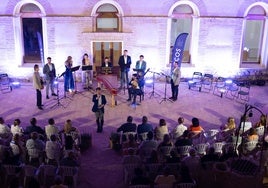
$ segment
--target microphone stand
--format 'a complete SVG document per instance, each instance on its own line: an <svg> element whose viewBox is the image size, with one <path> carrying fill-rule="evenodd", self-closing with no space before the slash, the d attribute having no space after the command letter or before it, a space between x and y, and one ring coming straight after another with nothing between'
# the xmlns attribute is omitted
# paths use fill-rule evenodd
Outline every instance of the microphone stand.
<svg viewBox="0 0 268 188"><path fill-rule="evenodd" d="M53 84L54 85L56 85L57 93L57 103L50 107L51 108L55 107L56 106L60 106L64 108L66 107L62 104L61 105L60 99L61 99L64 97L60 98L59 95L59 81L58 80L59 76L57 77L56 78Z"/></svg>
<svg viewBox="0 0 268 188"><path fill-rule="evenodd" d="M161 98L163 99L159 102L160 104L165 101L165 102L168 101L172 103L174 102L170 99L166 97L167 90L166 92L167 88L167 84L168 78L170 76L163 74L165 73L162 73L163 77L164 75L166 80L165 81L165 85L164 92L165 90L164 94L164 98Z"/></svg>

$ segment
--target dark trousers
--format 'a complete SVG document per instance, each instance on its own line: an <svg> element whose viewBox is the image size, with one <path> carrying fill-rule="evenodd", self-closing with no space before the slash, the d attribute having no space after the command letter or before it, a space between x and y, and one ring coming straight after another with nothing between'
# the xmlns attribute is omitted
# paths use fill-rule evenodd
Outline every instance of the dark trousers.
<svg viewBox="0 0 268 188"><path fill-rule="evenodd" d="M41 107L42 103L42 94L40 90L38 89L36 89L36 91L37 103L36 103L38 107Z"/></svg>
<svg viewBox="0 0 268 188"><path fill-rule="evenodd" d="M104 114L101 110L97 110L99 111L95 112L97 127L97 132L102 132L103 130L104 118Z"/></svg>
<svg viewBox="0 0 268 188"><path fill-rule="evenodd" d="M136 103L136 98L139 91L139 89L135 89L131 87L129 88L128 89L128 93L130 101L133 95L133 103Z"/></svg>
<svg viewBox="0 0 268 188"><path fill-rule="evenodd" d="M128 89L129 78L128 77L128 69L127 69L123 71L121 71L121 74L120 85L121 89L123 86L124 88L126 83Z"/></svg>
<svg viewBox="0 0 268 188"><path fill-rule="evenodd" d="M173 99L177 99L178 95L178 85L174 85L174 84L173 80L171 80L171 84L172 96Z"/></svg>

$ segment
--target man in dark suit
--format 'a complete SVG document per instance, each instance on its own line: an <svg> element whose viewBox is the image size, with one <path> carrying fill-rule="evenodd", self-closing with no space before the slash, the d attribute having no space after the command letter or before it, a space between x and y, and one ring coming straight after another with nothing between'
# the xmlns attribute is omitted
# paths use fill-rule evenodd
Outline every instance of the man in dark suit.
<svg viewBox="0 0 268 188"><path fill-rule="evenodd" d="M103 64L102 62L102 67L112 67L112 63L110 62L108 57L105 57Z"/></svg>
<svg viewBox="0 0 268 188"><path fill-rule="evenodd" d="M126 50L124 50L124 54L121 56L120 57L118 63L120 67L121 75L120 89L121 88L123 88L123 86L127 85L127 89L128 87L129 80L128 76L128 73L130 69L131 63L131 58L128 54L127 56L128 51Z"/></svg>
<svg viewBox="0 0 268 188"><path fill-rule="evenodd" d="M43 69L43 74L45 75L46 83L46 98L49 99L49 87L51 90L52 96L57 96L57 94L55 94L54 90L54 86L53 86L56 75L56 72L54 64L51 61L51 57L48 57L47 60L47 65L46 63Z"/></svg>
<svg viewBox="0 0 268 188"><path fill-rule="evenodd" d="M104 117L104 107L107 102L106 99L105 95L102 95L101 93L101 89L102 88L98 87L96 89L96 94L93 95L92 102L94 103L92 109L93 113L94 112L96 116L97 129L97 132L100 133L103 131Z"/></svg>

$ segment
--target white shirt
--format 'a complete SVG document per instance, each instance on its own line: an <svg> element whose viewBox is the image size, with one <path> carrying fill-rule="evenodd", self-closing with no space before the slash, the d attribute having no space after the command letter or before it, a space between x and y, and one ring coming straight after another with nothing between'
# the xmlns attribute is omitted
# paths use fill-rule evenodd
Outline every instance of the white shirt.
<svg viewBox="0 0 268 188"><path fill-rule="evenodd" d="M46 144L45 148L46 154L49 159L59 159L61 152L61 146L59 142L55 141L54 142L52 141L47 141Z"/></svg>
<svg viewBox="0 0 268 188"><path fill-rule="evenodd" d="M180 124L176 126L173 130L173 137L176 138L177 138L183 135L184 131L188 129L187 128L185 125L182 124Z"/></svg>
<svg viewBox="0 0 268 188"><path fill-rule="evenodd" d="M10 133L10 129L7 125L1 124L0 125L0 134L5 134Z"/></svg>
<svg viewBox="0 0 268 188"><path fill-rule="evenodd" d="M49 125L45 126L45 132L48 139L50 139L50 136L54 134L57 136L58 136L59 130L57 126L53 125Z"/></svg>
<svg viewBox="0 0 268 188"><path fill-rule="evenodd" d="M15 134L19 134L21 136L23 133L23 128L17 125L18 126L12 125L11 126L11 132L13 135L14 137Z"/></svg>

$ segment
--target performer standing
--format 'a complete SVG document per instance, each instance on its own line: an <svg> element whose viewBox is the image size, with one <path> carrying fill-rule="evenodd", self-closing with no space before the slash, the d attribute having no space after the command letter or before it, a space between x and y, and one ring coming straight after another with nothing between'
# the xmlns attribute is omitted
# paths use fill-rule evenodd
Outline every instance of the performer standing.
<svg viewBox="0 0 268 188"><path fill-rule="evenodd" d="M44 76L45 74L46 84L46 98L49 99L49 87L51 90L52 96L57 96L57 94L55 94L53 85L54 83L55 78L56 76L56 72L54 64L51 61L51 57L48 57L47 60L47 64L44 66L43 71Z"/></svg>
<svg viewBox="0 0 268 188"><path fill-rule="evenodd" d="M92 88L93 74L93 69L89 70L86 70L85 69L83 78L84 82L84 89L90 89ZM82 66L93 66L92 62L91 62L87 53L85 53L83 57L82 64Z"/></svg>
<svg viewBox="0 0 268 188"><path fill-rule="evenodd" d="M41 77L40 76L39 71L39 67L36 63L34 66L33 81L33 86L36 90L36 97L37 101L36 106L37 104L38 109L43 110L42 99L42 95L41 91L43 88L43 81Z"/></svg>
<svg viewBox="0 0 268 188"><path fill-rule="evenodd" d="M171 75L171 83L172 97L169 98L172 99L174 101L176 101L178 96L178 89L180 81L181 74L180 70L178 66L178 62L175 61L173 65L174 67L174 68Z"/></svg>
<svg viewBox="0 0 268 188"><path fill-rule="evenodd" d="M137 61L136 64L135 68L139 70L140 71L137 71L138 78L139 84L141 90L144 91L144 83L145 85L144 76L147 64L145 60L144 62L144 56L142 55L140 55L140 60Z"/></svg>
<svg viewBox="0 0 268 188"><path fill-rule="evenodd" d="M106 99L105 95L102 95L101 93L101 89L102 88L98 87L96 89L96 94L93 95L92 102L94 103L92 109L93 112L95 113L97 126L97 132L100 133L103 131L104 117L104 107L107 102Z"/></svg>
<svg viewBox="0 0 268 188"><path fill-rule="evenodd" d="M124 87L123 86L127 85L127 89L128 87L129 80L128 76L128 73L130 69L131 63L131 58L128 54L127 56L128 51L126 50L124 50L124 54L121 56L120 57L118 63L120 67L121 73L120 89Z"/></svg>
<svg viewBox="0 0 268 188"><path fill-rule="evenodd" d="M64 86L65 92L72 92L74 89L74 80L71 68L72 68L73 63L72 58L71 56L68 56L66 62L65 60L65 64L66 70L64 76Z"/></svg>
<svg viewBox="0 0 268 188"><path fill-rule="evenodd" d="M136 63L135 69L136 67L136 69L140 69L142 71L138 71L138 74L143 74L139 76L143 76L143 75L145 72L147 63L146 62L145 60L144 62L144 56L142 55L141 54L139 58L140 58Z"/></svg>

